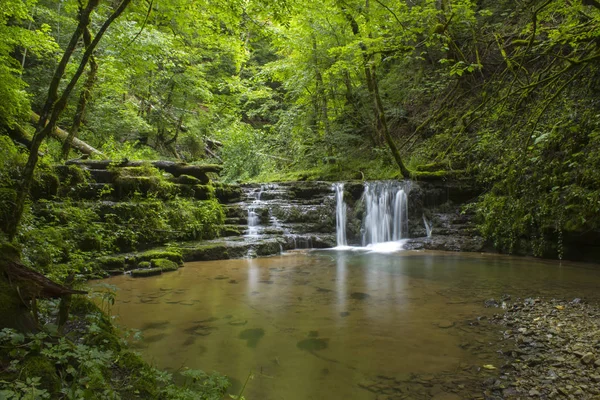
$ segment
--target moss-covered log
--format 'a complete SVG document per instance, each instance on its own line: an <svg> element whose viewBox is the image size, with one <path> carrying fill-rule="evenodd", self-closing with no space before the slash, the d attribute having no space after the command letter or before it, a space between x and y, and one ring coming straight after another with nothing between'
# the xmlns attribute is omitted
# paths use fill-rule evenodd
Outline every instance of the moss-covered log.
<svg viewBox="0 0 600 400"><path fill-rule="evenodd" d="M205 184L209 182L208 173L220 173L222 169L221 165L212 164L198 165L194 165L178 162L158 160L154 161L133 161L125 160L121 161L105 160L81 160L77 159L67 161L66 165L78 165L89 169L100 170L109 168L138 167L148 163L158 169L171 174L176 177L187 175L198 179L201 183Z"/></svg>

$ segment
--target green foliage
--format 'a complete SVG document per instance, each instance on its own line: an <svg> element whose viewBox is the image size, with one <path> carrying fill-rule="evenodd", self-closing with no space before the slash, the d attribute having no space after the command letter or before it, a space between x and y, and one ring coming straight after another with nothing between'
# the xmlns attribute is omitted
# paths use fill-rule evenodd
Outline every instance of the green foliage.
<svg viewBox="0 0 600 400"><path fill-rule="evenodd" d="M217 400L222 398L230 382L226 378L217 374L208 375L201 371L189 370L182 373L183 384L176 386L171 375L153 368L124 347L109 319L88 299L79 298L73 300L70 322L72 330L68 337L58 336L55 330L43 330L39 332L26 334L10 329L0 330L0 360L5 366L0 377L0 397L4 399L48 399L53 398L74 399L160 398L168 400L193 399ZM42 318L49 318L57 312L58 302L49 302L41 305ZM50 327L55 325L45 324Z"/></svg>

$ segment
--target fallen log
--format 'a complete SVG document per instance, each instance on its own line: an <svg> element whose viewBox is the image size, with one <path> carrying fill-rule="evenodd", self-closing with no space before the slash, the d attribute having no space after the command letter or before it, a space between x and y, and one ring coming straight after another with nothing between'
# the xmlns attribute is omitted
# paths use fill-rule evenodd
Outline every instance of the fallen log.
<svg viewBox="0 0 600 400"><path fill-rule="evenodd" d="M193 165L180 162L158 160L152 161L136 161L124 160L120 161L106 160L90 160L74 159L66 162L67 165L78 165L85 168L90 169L102 170L111 167L138 167L148 163L158 169L171 174L176 177L183 175L188 175L204 181L208 181L207 173L220 173L222 170L222 166L214 164L197 165Z"/></svg>
<svg viewBox="0 0 600 400"><path fill-rule="evenodd" d="M75 149L84 154L91 155L96 155L106 159L106 156L101 152L93 147L89 145L85 142L77 138L73 138L71 145L71 147ZM54 131L50 134L62 142L66 140L69 134L69 133L58 127L56 127ZM39 119L39 115L33 112L31 114L31 121L34 125L38 123Z"/></svg>

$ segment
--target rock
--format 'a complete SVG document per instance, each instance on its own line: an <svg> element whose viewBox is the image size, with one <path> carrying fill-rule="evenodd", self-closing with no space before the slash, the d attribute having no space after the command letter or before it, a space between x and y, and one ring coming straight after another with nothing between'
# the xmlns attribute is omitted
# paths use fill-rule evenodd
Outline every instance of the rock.
<svg viewBox="0 0 600 400"><path fill-rule="evenodd" d="M531 389L528 394L530 395L528 396L540 396L541 394L538 390L534 389Z"/></svg>
<svg viewBox="0 0 600 400"><path fill-rule="evenodd" d="M593 353L589 352L588 352L581 358L581 362L586 365L590 364L590 363L594 362L595 358L595 356Z"/></svg>
<svg viewBox="0 0 600 400"><path fill-rule="evenodd" d="M452 327L456 324L454 322L446 320L442 320L438 322L437 325L440 328L447 329Z"/></svg>
<svg viewBox="0 0 600 400"><path fill-rule="evenodd" d="M499 303L494 299L493 298L486 300L484 303L485 307L499 307Z"/></svg>
<svg viewBox="0 0 600 400"><path fill-rule="evenodd" d="M598 360L596 360L594 364L596 366L594 367L600 368L600 359Z"/></svg>

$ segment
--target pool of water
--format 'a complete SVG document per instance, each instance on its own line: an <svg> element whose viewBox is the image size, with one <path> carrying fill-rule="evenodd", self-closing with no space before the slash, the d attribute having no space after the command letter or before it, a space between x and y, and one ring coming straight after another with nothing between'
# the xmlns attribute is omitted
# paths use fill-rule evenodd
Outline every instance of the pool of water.
<svg viewBox="0 0 600 400"><path fill-rule="evenodd" d="M373 388L378 379L392 379L396 382L427 382L442 375L460 384L460 371L471 371L473 380L481 378L481 365L497 365L502 362L494 344L500 327L477 325L477 317L499 312L499 308L484 308L484 300L491 298L500 299L503 295L571 299L575 297L599 300L600 269L595 266L553 262L507 256L406 251L388 254L349 250L296 252L274 257L189 263L177 271L150 278L113 277L102 282L118 286L117 298L111 313L119 316L118 322L125 327L142 330L143 340L137 344L144 358L161 368L177 370L184 366L227 374L235 383L234 390L252 373L244 396L249 399L376 399ZM414 391L407 398L431 398L426 384Z"/></svg>

